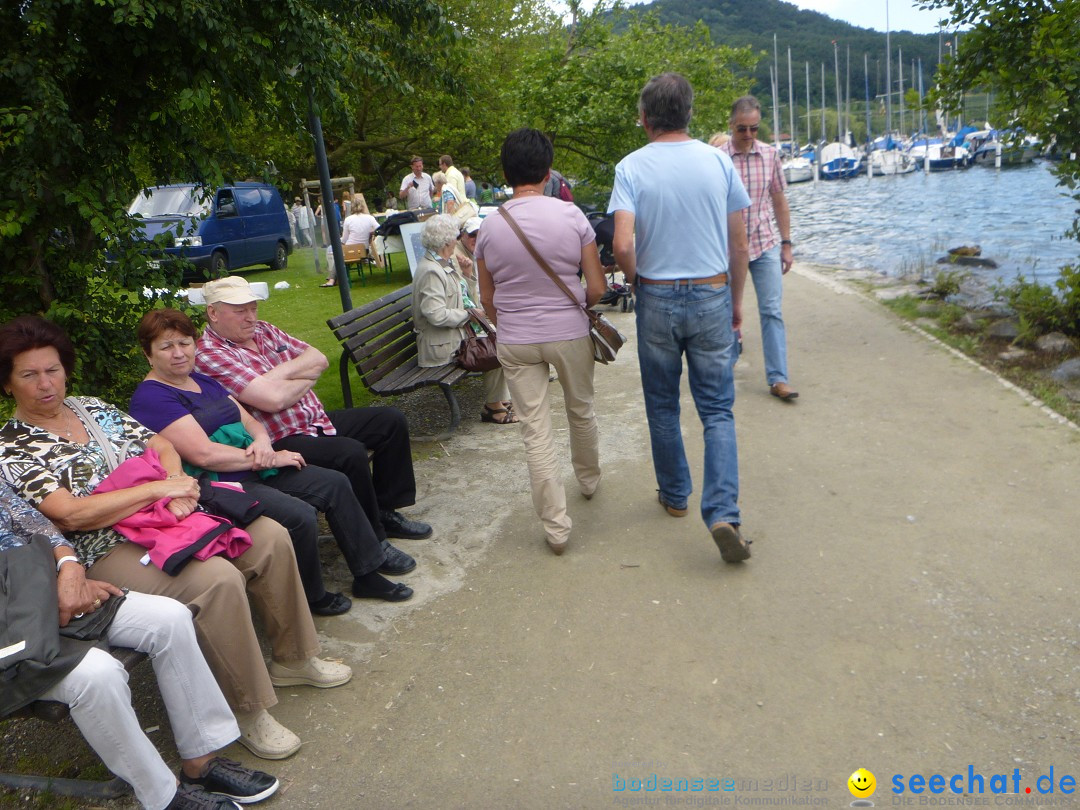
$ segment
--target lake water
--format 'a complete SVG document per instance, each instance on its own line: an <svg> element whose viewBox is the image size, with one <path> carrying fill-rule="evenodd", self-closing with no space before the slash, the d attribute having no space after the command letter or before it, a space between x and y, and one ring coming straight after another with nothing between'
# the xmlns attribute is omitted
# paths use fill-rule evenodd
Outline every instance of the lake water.
<svg viewBox="0 0 1080 810"><path fill-rule="evenodd" d="M1059 188L1048 164L1037 162L1030 165L999 170L976 166L965 170L937 173L918 172L897 176L800 183L789 187L788 196L792 213L792 233L797 259L821 264L900 275L913 272L932 277L940 266L934 262L952 246L981 245L983 257L997 261L999 269L966 268L988 280L1013 281L1019 272L1047 283L1057 277L1060 266L1078 261L1080 243L1062 236L1072 223L1077 203Z"/></svg>

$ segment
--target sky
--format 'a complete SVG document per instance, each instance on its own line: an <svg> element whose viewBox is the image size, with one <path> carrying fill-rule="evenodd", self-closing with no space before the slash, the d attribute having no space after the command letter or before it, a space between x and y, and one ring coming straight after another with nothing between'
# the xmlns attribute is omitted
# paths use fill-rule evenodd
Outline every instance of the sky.
<svg viewBox="0 0 1080 810"><path fill-rule="evenodd" d="M894 31L904 30L924 34L938 32L938 21L946 16L944 10L925 11L909 0L786 0L800 8L817 11L833 18L845 21L857 26L884 32L886 28L886 11L888 18L888 27ZM648 0L629 0L629 4L637 4ZM591 8L593 3L587 0L586 5ZM557 0L552 4L557 7L561 4Z"/></svg>
<svg viewBox="0 0 1080 810"><path fill-rule="evenodd" d="M801 0L787 0L800 8L817 11L860 27L886 31L886 12L888 17L888 26L892 31L906 30L916 33L936 33L938 29L938 21L946 16L944 9L927 11L920 9L916 4L901 0Z"/></svg>

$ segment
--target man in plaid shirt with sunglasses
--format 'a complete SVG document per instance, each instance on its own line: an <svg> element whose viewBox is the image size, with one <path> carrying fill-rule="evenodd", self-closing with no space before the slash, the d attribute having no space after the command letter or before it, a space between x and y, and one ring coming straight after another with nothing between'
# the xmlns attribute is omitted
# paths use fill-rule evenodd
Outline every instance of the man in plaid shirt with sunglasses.
<svg viewBox="0 0 1080 810"><path fill-rule="evenodd" d="M788 382L786 335L781 308L783 275L791 269L793 257L790 235L790 213L785 194L786 183L778 150L756 138L761 116L760 102L753 96L747 94L734 102L730 116L731 140L719 148L730 156L751 199L751 206L743 211L750 252L749 268L758 303L767 384L771 394L786 402L792 402L798 395Z"/></svg>

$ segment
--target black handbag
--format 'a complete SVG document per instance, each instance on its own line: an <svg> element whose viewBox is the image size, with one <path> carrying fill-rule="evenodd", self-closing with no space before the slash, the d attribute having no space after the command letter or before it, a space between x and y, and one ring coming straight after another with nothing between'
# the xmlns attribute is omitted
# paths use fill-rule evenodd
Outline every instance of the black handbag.
<svg viewBox="0 0 1080 810"><path fill-rule="evenodd" d="M124 594L120 596L112 596L97 609L92 612L70 620L66 626L59 628L60 635L68 638L85 641L96 641L103 639L112 623L119 608L125 600L128 589L123 588Z"/></svg>
<svg viewBox="0 0 1080 810"><path fill-rule="evenodd" d="M476 323L481 327L485 334L480 335L470 328L470 334L462 340L455 354L456 364L469 371L476 372L486 372L501 367L497 355L497 347L495 331L485 320L470 312L467 324Z"/></svg>

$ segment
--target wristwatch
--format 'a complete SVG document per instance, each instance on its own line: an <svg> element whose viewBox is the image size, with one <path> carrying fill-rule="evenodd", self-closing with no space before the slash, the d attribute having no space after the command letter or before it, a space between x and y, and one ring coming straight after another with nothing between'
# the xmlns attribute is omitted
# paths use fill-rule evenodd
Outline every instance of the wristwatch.
<svg viewBox="0 0 1080 810"><path fill-rule="evenodd" d="M783 239L782 241L781 239L781 245L793 246L793 244L791 240L787 239Z"/></svg>
<svg viewBox="0 0 1080 810"><path fill-rule="evenodd" d="M76 556L72 555L63 556L56 561L56 569L58 574L61 568L64 563L69 562L74 562L78 564L79 560Z"/></svg>

